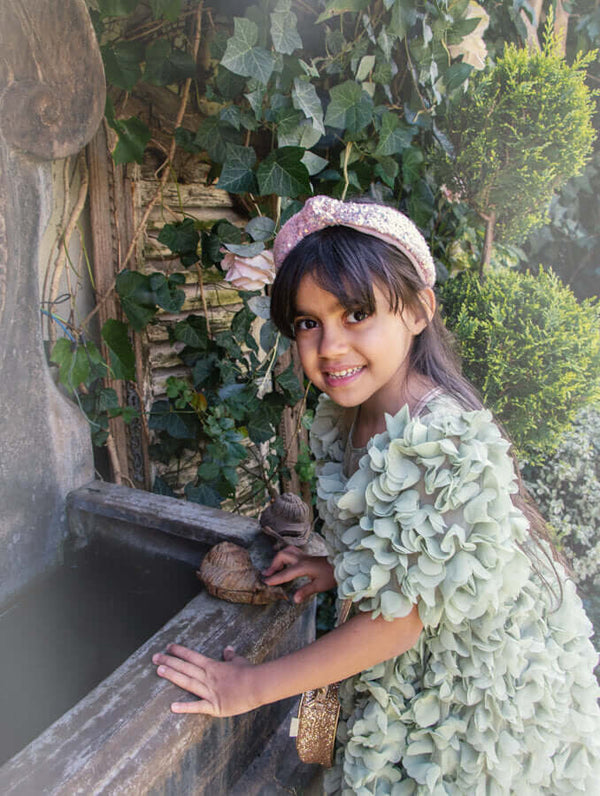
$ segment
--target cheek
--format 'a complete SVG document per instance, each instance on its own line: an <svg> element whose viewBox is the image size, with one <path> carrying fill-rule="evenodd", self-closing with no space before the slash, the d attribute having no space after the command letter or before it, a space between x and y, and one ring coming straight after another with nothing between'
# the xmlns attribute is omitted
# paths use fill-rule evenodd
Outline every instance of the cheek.
<svg viewBox="0 0 600 796"><path fill-rule="evenodd" d="M306 338L299 335L296 339L296 344L302 367L306 371L311 368L311 363L314 363L314 348Z"/></svg>

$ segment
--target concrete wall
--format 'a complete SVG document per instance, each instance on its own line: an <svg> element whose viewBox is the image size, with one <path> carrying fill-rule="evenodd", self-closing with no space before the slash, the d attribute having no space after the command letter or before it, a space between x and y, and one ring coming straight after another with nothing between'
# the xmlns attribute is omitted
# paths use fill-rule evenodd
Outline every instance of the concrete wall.
<svg viewBox="0 0 600 796"><path fill-rule="evenodd" d="M84 0L16 0L0 4L0 471L0 599L6 597L53 562L64 530L64 499L67 491L91 478L93 465L87 423L78 410L57 391L46 364L40 326L39 263L40 239L53 203L51 161L79 152L94 133L102 117L104 102L104 77L99 53Z"/></svg>

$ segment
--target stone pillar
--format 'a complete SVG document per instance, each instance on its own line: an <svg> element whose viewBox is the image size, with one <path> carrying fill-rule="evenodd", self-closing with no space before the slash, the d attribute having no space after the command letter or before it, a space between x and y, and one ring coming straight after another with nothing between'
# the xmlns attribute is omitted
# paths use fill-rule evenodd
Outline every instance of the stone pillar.
<svg viewBox="0 0 600 796"><path fill-rule="evenodd" d="M104 76L100 54L84 0L0 0L0 598L5 598L56 560L64 530L64 498L67 492L93 478L93 463L88 424L77 407L57 391L47 366L42 342L38 269L39 242L52 202L51 161L79 152L90 139L101 121L105 99Z"/></svg>

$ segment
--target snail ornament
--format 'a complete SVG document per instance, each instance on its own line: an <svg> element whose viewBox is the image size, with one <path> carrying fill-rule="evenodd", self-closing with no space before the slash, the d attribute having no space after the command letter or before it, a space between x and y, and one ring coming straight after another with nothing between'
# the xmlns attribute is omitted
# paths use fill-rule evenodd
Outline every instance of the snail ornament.
<svg viewBox="0 0 600 796"><path fill-rule="evenodd" d="M248 551L244 548L230 542L223 542L216 545L206 554L196 575L204 584L208 592L215 597L231 602L262 605L274 602L278 600L287 600L287 595L283 588L266 585L262 580L259 572L252 562Z"/></svg>
<svg viewBox="0 0 600 796"><path fill-rule="evenodd" d="M277 496L273 502L261 513L259 520L262 531L271 538L273 545L276 550L289 545L297 547L303 547L307 544L312 528L311 514L309 506L296 494L287 492Z"/></svg>

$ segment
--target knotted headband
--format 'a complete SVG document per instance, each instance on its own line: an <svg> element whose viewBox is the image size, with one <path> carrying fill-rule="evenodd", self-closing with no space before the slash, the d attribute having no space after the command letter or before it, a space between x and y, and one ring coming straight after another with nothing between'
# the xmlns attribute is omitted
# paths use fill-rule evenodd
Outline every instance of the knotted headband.
<svg viewBox="0 0 600 796"><path fill-rule="evenodd" d="M435 282L435 269L434 262L425 239L411 220L399 211L390 207L376 204L343 202L327 196L315 196L307 200L303 208L286 222L276 237L273 249L275 267L279 268L287 256L301 240L312 233L331 226L345 226L375 237L399 249L410 261L427 286L432 287Z"/></svg>

